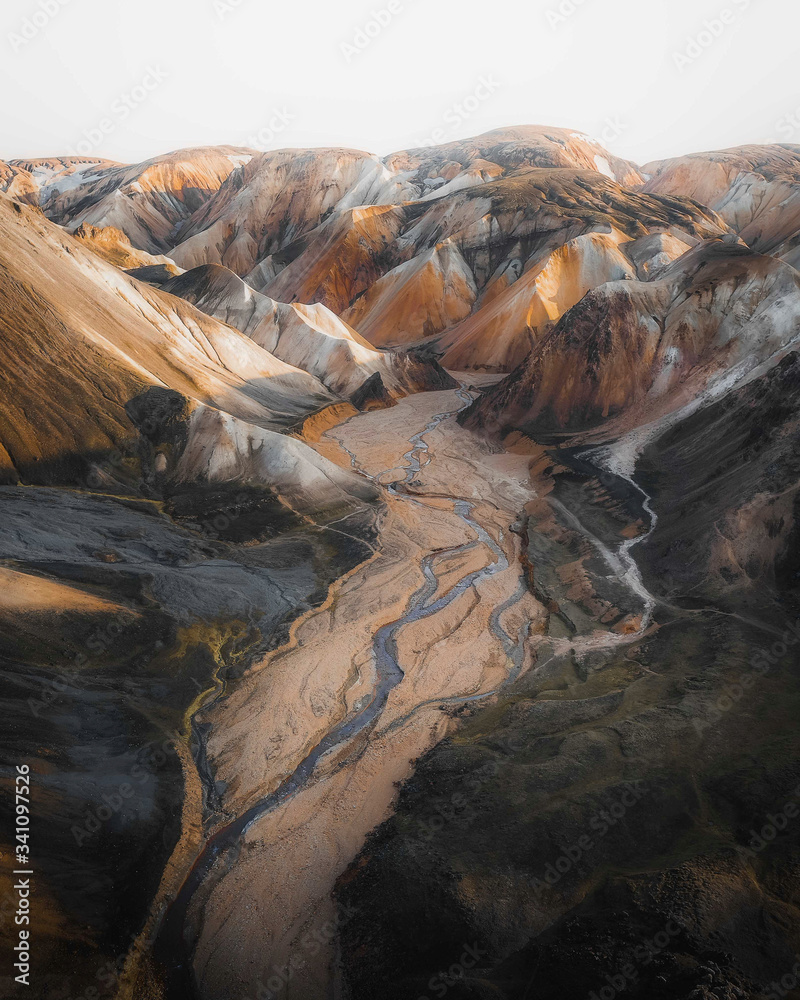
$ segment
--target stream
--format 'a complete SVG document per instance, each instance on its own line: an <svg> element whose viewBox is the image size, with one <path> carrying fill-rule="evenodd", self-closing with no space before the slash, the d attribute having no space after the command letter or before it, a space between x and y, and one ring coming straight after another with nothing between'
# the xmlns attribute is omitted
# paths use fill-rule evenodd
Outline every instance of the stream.
<svg viewBox="0 0 800 1000"><path fill-rule="evenodd" d="M303 789L310 782L322 758L369 728L380 716L391 693L405 677L398 660L397 635L404 627L437 614L483 580L509 568L509 562L500 545L472 516L474 503L453 497L453 510L478 539L425 556L420 566L425 581L411 599L404 615L398 620L379 629L373 638L373 651L378 681L368 702L329 731L277 788L231 823L222 828L207 841L175 899L164 914L155 942L155 959L167 972L167 995L173 1000L186 1000L197 995L192 973L192 947L185 937L188 912L194 895L209 876L221 855L234 855L244 835L253 824ZM358 468L356 456L349 452L353 468L365 477L377 482L396 470L405 472L403 480L386 486L387 491L397 500L421 506L425 504L401 488L412 484L423 467L423 456L430 455L426 437L445 420L454 416L473 403L472 397L463 387L456 392L463 406L436 415L424 428L410 439L411 448L404 456L407 465L400 470L391 469L375 478ZM494 558L489 564L464 576L446 593L434 599L439 583L433 569L434 562L444 556L462 554L480 543L485 544ZM522 597L526 588L523 580L515 595L493 612L492 625L512 664L511 680L519 673L524 655L522 636L510 637L500 626L501 615ZM202 775L207 783L212 777L205 767Z"/></svg>
<svg viewBox="0 0 800 1000"><path fill-rule="evenodd" d="M243 837L252 825L304 789L311 782L322 759L374 725L381 716L391 693L405 677L398 658L397 636L403 627L436 615L482 581L509 568L509 561L500 544L473 517L476 502L452 496L453 510L474 537L466 543L424 556L419 567L425 580L411 598L403 617L378 629L372 643L377 679L372 694L326 734L276 789L208 839L176 897L163 916L155 943L155 958L167 973L167 996L172 1000L186 1000L197 995L192 968L192 943L186 939L188 910L196 892L211 877L216 863L225 856L229 859L223 870L230 868ZM592 543L620 583L643 600L642 626L634 633L618 635L601 631L572 640L551 640L551 655L538 665L570 652L574 654L635 642L648 630L657 601L645 586L632 550L654 532L657 520L648 497L634 481L627 480L644 498L644 508L652 520L648 532L621 544L615 551L587 530L574 513L552 496L547 499L573 529ZM462 405L457 409L439 413L409 440L410 449L403 457L406 464L373 477L359 467L356 455L335 439L349 456L355 472L383 486L394 499L425 508L425 502L407 491L431 458L426 437L443 422L472 404L472 395L462 386L457 392ZM433 567L436 559L469 551L482 543L494 557L486 566L468 573L443 595L435 597L440 585ZM524 626L516 636L509 635L501 625L502 615L524 596L528 586L523 576L514 594L491 612L490 627L501 643L511 665L506 684L518 678L524 659ZM498 692L494 691L446 699L445 703L464 704L485 700ZM607 457L593 450L592 463L611 472ZM201 777L213 790L213 779L204 760ZM402 479L386 482L388 475L402 472ZM224 688L217 690L217 698L224 694ZM410 714L424 706L418 705Z"/></svg>

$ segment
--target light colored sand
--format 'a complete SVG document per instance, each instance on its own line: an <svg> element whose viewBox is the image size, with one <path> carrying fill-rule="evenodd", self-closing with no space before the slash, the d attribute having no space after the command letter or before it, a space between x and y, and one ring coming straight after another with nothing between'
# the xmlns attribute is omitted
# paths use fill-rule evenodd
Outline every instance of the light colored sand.
<svg viewBox="0 0 800 1000"><path fill-rule="evenodd" d="M217 871L192 904L195 920L203 913L196 965L205 998L251 997L294 958L296 968L281 995L306 1000L324 997L333 947L312 936L332 918L331 889L361 848L368 833L391 813L397 785L413 771L412 762L442 738L451 722L442 703L495 690L505 682L512 666L500 640L488 628L493 609L521 593L520 538L509 530L530 497L527 456L491 456L484 445L450 419L427 436L432 458L417 478L416 501L390 497L377 556L334 587L326 605L297 623L290 643L250 671L208 719L214 727L208 750L218 779L226 782L225 809L235 817L274 790L329 730L358 706L375 684L372 642L377 629L402 617L412 596L423 585L422 558L434 552L439 597L465 576L496 561L492 552L454 510L450 496L476 500L472 516L501 545L510 568L484 579L434 615L404 627L398 635L399 661L406 677L391 693L377 724L324 757L308 785L251 827L238 859L227 874ZM440 412L459 409L460 401L454 391L413 396L393 408L360 415L322 436L326 453L349 466L350 456L332 446L339 440L370 476L396 467L399 481L410 438ZM526 591L501 619L508 632L539 628L545 612ZM457 555L446 551L469 543L477 543Z"/></svg>

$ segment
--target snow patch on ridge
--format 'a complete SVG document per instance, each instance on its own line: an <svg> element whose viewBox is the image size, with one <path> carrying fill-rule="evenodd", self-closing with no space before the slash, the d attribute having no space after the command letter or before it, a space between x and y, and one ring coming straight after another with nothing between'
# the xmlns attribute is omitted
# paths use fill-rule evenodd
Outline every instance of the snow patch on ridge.
<svg viewBox="0 0 800 1000"><path fill-rule="evenodd" d="M39 185L47 200L79 187L98 174L96 163L89 163L72 169L55 169L48 166L40 165L34 168L31 172L34 178Z"/></svg>
<svg viewBox="0 0 800 1000"><path fill-rule="evenodd" d="M617 178L613 171L609 162L605 157L596 154L594 157L594 161L597 167L598 171L616 182Z"/></svg>
<svg viewBox="0 0 800 1000"><path fill-rule="evenodd" d="M586 134L578 132L574 132L570 134L570 138L571 137L595 146L601 146L600 141Z"/></svg>

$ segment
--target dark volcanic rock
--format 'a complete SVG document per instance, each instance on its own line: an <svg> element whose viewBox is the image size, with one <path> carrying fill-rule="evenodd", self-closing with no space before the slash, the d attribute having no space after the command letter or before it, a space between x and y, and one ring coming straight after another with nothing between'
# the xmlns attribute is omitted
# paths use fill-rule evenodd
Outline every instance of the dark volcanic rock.
<svg viewBox="0 0 800 1000"><path fill-rule="evenodd" d="M339 900L358 913L343 929L343 959L352 999L416 1000L435 996L560 1000L564 997L627 996L641 1000L774 998L772 983L792 974L800 940L793 909L800 890L800 742L795 721L800 705L797 550L798 355L793 353L764 376L688 418L647 449L636 472L659 519L654 535L634 551L655 597L657 628L625 645L578 656L572 650L547 657L491 707L478 711L426 757L401 793L395 816L378 830L338 887ZM624 508L629 523L644 518L641 500L631 485L563 455L549 472L555 496L609 548L619 543ZM587 580L596 584L590 607L613 607L602 559L545 498L532 506L528 528L534 584L554 589L570 558L581 560ZM579 597L552 608L551 635L569 637L598 627Z"/></svg>
<svg viewBox="0 0 800 1000"><path fill-rule="evenodd" d="M351 396L350 401L357 409L362 410L392 406L395 402L387 391L380 373L376 372Z"/></svg>

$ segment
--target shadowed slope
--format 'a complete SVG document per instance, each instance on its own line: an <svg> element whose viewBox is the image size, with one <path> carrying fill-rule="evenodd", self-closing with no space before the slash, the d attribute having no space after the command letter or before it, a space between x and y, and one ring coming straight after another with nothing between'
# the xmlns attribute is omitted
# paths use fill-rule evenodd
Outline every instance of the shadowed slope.
<svg viewBox="0 0 800 1000"><path fill-rule="evenodd" d="M129 272L145 268L159 268L161 273L173 277L183 272L167 256L149 254L132 246L123 232L112 227L99 228L83 222L71 235L107 262Z"/></svg>

